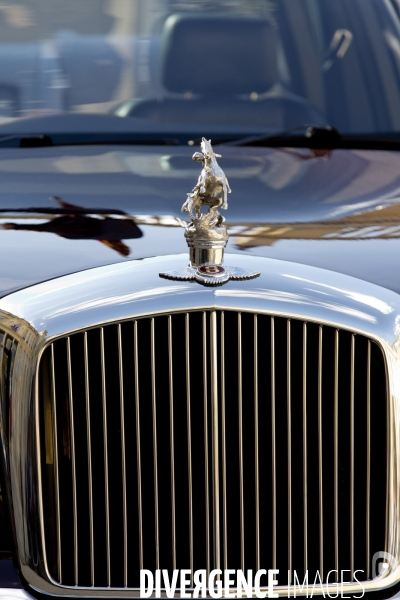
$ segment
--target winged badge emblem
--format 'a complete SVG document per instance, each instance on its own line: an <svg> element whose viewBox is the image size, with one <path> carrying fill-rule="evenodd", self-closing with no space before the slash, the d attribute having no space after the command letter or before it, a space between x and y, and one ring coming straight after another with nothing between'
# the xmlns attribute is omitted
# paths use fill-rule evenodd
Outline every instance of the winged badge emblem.
<svg viewBox="0 0 400 600"><path fill-rule="evenodd" d="M230 280L248 280L259 276L260 272L236 267L223 265L224 251L229 237L224 223L226 219L219 213L219 209L227 210L228 206L228 195L231 191L228 180L217 161L222 156L214 153L211 142L203 137L201 143L201 152L196 152L191 159L202 163L202 169L196 185L191 192L187 194L187 198L182 207L182 212L187 212L191 220L185 230L185 236L189 249L189 265L181 269L159 273L160 277L168 279L186 281L196 281L204 285L211 286L221 285ZM207 212L201 212L204 206L208 207Z"/></svg>

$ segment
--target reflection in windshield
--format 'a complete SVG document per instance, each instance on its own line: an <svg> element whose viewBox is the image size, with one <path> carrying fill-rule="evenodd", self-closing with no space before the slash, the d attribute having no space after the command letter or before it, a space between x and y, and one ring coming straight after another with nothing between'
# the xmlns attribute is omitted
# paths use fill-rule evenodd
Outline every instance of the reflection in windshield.
<svg viewBox="0 0 400 600"><path fill-rule="evenodd" d="M125 216L120 216L126 214L119 210L103 209L98 211L94 209L87 210L83 208L66 202L58 197L52 197L59 204L59 209L40 208L22 209L18 211L7 209L1 209L0 214L0 219L4 219L1 213L23 213L28 219L47 219L41 223L28 224L17 222L5 222L0 227L6 230L17 230L53 233L69 240L96 240L125 257L130 254L129 247L121 240L126 239L136 239L142 237L142 232L131 217ZM21 219L21 214L17 218ZM44 217L43 213L47 213Z"/></svg>
<svg viewBox="0 0 400 600"><path fill-rule="evenodd" d="M0 1L0 126L20 118L68 113L112 113L124 118L133 118L143 128L196 131L201 127L210 132L220 130L255 134L308 124L331 124L342 133L388 133L400 130L400 28L394 7L399 9L399 0L251 0L107 0L70 0L62 4L41 0L18 0L11 2Z"/></svg>

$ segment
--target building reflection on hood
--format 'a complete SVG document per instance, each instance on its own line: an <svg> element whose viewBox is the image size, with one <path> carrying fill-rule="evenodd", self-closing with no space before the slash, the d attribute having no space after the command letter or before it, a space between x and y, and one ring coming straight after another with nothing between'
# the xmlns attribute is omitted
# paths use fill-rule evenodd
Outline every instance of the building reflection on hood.
<svg viewBox="0 0 400 600"><path fill-rule="evenodd" d="M143 234L135 222L122 211L110 209L86 209L66 202L62 199L54 196L53 198L60 207L56 209L47 208L37 208L12 210L12 212L32 213L32 218L37 218L36 215L46 213L48 220L42 223L28 224L10 222L4 223L1 227L7 230L17 230L53 233L69 240L96 240L114 250L124 257L130 255L130 248L121 240L141 238ZM11 212L10 209L2 209L0 213ZM54 213L54 217L48 217Z"/></svg>
<svg viewBox="0 0 400 600"><path fill-rule="evenodd" d="M6 222L0 225L1 229L33 231L52 233L69 240L96 240L125 257L129 256L131 250L122 240L142 238L143 234L138 225L160 228L185 228L188 224L179 217L172 215L130 215L119 209L84 208L70 204L58 197L53 197L60 208L0 209L0 219L9 219L13 217L19 222ZM239 250L246 250L258 247L270 246L281 240L321 240L331 241L336 240L357 241L375 239L400 239L400 202L373 206L342 217L332 217L320 221L272 222L231 221L226 224L232 245ZM20 223L22 219L38 220L43 219L41 223L28 224Z"/></svg>

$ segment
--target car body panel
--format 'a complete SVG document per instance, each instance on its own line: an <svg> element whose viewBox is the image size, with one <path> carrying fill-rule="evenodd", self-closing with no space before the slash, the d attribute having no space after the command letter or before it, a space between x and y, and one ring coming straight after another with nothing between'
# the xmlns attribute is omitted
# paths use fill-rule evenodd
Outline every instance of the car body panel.
<svg viewBox="0 0 400 600"><path fill-rule="evenodd" d="M387 551L395 558L398 552L398 529L393 525L397 522L398 506L396 491L400 474L397 461L398 443L400 384L398 380L400 301L398 294L375 285L324 270L287 262L227 254L225 264L243 267L252 262L261 275L249 281L231 281L220 287L206 287L194 282L167 281L159 275L168 266L174 270L186 264L186 253L112 265L68 276L56 282L51 281L11 294L0 301L0 315L3 331L11 335L17 345L15 361L28 361L32 367L23 372L12 369L13 415L7 441L9 457L6 473L13 509L13 519L16 531L16 550L22 576L32 589L49 594L69 596L116 597L138 597L139 590L132 588L94 588L62 585L54 581L48 570L46 554L42 565L33 561L39 550L36 544L44 535L44 524L41 480L38 476L39 519L37 515L35 503L30 501L32 492L30 476L37 476L41 469L39 439L30 428L29 415L35 415L35 431L39 431L38 386L37 366L46 347L58 338L91 328L162 313L170 314L175 312L229 310L298 318L299 314L306 322L324 324L366 335L380 346L386 360L391 416L390 433L391 447L389 466L392 475L387 485L392 499L388 519ZM398 584L400 568L396 558L386 576L378 581L381 590ZM361 592L360 584L353 582L345 585L345 592ZM363 581L364 591L375 591L376 580ZM32 523L31 535L20 525L26 522ZM280 587L279 593L286 597L288 588ZM24 497L28 502L15 501Z"/></svg>
<svg viewBox="0 0 400 600"><path fill-rule="evenodd" d="M185 252L186 248L182 227L186 224L180 209L199 172L199 166L189 160L195 148L183 146L88 146L0 150L0 249L2 256L0 295L49 279L82 270L127 260ZM395 276L400 243L400 152L358 150L323 150L216 146L222 157L220 161L232 188L226 217L230 238L227 251L287 260L328 269L363 279L399 292L400 280Z"/></svg>

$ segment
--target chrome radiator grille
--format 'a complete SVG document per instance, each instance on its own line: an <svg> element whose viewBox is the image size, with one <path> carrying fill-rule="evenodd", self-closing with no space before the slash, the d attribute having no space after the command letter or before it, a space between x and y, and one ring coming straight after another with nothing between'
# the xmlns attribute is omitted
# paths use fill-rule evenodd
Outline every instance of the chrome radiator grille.
<svg viewBox="0 0 400 600"><path fill-rule="evenodd" d="M41 469L39 475L43 499L44 545L48 571L53 580L65 586L129 588L139 587L139 569L243 569L280 568L280 584L285 583L288 570L302 578L306 569L326 580L329 570L361 570L356 579L369 579L372 554L385 549L387 498L387 399L385 366L382 352L376 344L363 336L293 319L227 311L163 315L93 329L56 340L42 355L39 373L39 398Z"/></svg>

